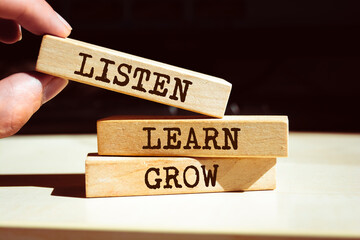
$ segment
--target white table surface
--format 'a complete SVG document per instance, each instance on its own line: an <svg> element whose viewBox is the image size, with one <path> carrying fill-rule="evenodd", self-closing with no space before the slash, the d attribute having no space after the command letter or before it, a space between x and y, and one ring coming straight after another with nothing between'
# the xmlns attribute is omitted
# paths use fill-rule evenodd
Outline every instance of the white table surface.
<svg viewBox="0 0 360 240"><path fill-rule="evenodd" d="M133 239L154 238L198 239L239 238L306 237L319 237L360 238L360 134L338 134L290 133L290 157L277 159L277 189L273 191L238 192L126 197L100 198L87 199L83 197L84 164L87 153L97 151L96 135L65 135L15 136L0 140L0 239L38 239L66 239L70 236L75 236L79 239L93 239L104 236L109 239L116 239L120 236Z"/></svg>

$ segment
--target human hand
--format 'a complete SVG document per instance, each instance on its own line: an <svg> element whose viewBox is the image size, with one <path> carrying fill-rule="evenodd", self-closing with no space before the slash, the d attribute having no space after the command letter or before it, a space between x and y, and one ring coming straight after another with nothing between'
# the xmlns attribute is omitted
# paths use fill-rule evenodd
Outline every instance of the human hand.
<svg viewBox="0 0 360 240"><path fill-rule="evenodd" d="M35 72L24 72L15 74L0 80L0 139L17 133L21 128L39 108L43 104L58 94L67 84L67 80ZM21 31L21 26L33 33L38 35L49 34L61 37L67 37L71 31L70 25L47 4L45 0L0 0L0 41L4 43L11 44L21 40L22 36Z"/></svg>

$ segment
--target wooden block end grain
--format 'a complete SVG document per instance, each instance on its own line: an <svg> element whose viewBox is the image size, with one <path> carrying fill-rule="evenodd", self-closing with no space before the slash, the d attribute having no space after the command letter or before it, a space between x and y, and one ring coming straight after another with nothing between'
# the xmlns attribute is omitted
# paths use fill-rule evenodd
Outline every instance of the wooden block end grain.
<svg viewBox="0 0 360 240"><path fill-rule="evenodd" d="M219 118L223 117L229 97L231 89L231 84L222 79L177 67L105 48L79 41L67 38L67 39L46 35L44 35L42 42L36 66L37 71L71 80L149 100Z"/></svg>
<svg viewBox="0 0 360 240"><path fill-rule="evenodd" d="M225 116L221 119L199 117L197 118L193 117L189 118L176 116L177 117L135 116L120 116L99 120L97 124L98 150L100 155L145 156L174 156L209 157L286 157L288 154L288 118L285 116Z"/></svg>
<svg viewBox="0 0 360 240"><path fill-rule="evenodd" d="M198 158L176 157L132 157L110 156L100 156L93 154L87 157L86 162L86 197L100 197L123 196L148 195L171 194L212 192L240 191L261 190L271 190L276 188L276 175L275 170L276 158Z"/></svg>

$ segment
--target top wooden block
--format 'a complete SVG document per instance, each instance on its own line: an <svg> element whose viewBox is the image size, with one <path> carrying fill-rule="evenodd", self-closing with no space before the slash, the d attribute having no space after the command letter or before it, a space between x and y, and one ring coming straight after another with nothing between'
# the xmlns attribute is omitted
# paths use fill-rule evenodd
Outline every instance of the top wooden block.
<svg viewBox="0 0 360 240"><path fill-rule="evenodd" d="M71 39L66 39L45 35L43 38L36 67L37 71L95 86L168 105L215 117L223 117L231 89L231 84L222 79L188 70L113 50Z"/></svg>

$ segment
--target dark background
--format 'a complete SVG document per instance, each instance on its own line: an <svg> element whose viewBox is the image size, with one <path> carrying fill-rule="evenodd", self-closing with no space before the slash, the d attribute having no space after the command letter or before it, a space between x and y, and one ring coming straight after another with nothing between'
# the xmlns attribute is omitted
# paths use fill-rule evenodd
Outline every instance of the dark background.
<svg viewBox="0 0 360 240"><path fill-rule="evenodd" d="M91 1L87 0L52 0L48 2L73 26L72 38L159 61L223 78L232 83L233 87L226 114L289 115L290 130L309 131L360 132L359 96L360 84L360 1L306 0L117 0ZM188 115L193 113L167 106L74 82L70 82L67 88L55 98L40 109L18 134L49 133L96 133L96 119L119 114ZM22 41L11 46L0 44L0 78L15 72L34 69L41 38L24 31Z"/></svg>

